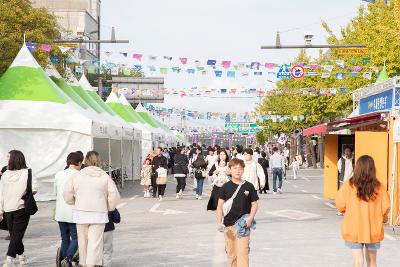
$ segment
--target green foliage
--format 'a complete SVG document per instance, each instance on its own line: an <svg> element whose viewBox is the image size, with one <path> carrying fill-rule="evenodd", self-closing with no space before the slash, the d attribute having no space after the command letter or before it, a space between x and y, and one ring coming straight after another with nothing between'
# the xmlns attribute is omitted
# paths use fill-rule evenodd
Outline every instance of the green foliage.
<svg viewBox="0 0 400 267"><path fill-rule="evenodd" d="M372 80L364 79L361 74L357 77L346 76L345 80L335 80L335 72L350 72L350 69L342 69L335 65L330 77L323 79L319 76L304 77L300 79L282 79L277 84L277 89L271 94L266 96L257 111L263 114L270 114L294 116L304 115L306 120L300 121L287 120L283 122L275 122L269 121L261 123L266 126L263 135L292 132L298 128L304 128L321 123L328 122L349 115L352 110L352 101L351 92L374 82L377 77L377 72ZM400 72L400 23L400 0L391 1L389 6L384 4L384 0L380 0L373 4L369 4L367 10L360 6L357 16L350 21L346 27L342 28L340 37L336 36L324 21L322 25L328 33L327 43L332 44L366 44L370 54L366 56L337 56L337 49L330 49L324 53L320 51L319 56L314 60L307 56L305 51L301 50L298 56L292 63L303 63L307 64L314 63L320 65L332 64L339 59L344 60L346 66L363 66L363 72L375 72L370 66L376 66L381 71L385 63L389 78ZM320 88L347 88L347 93L330 96L317 96ZM301 94L300 88L317 88L317 95L305 95ZM364 57L369 57L372 61L365 66L363 62ZM316 71L320 74L324 71L320 69Z"/></svg>
<svg viewBox="0 0 400 267"><path fill-rule="evenodd" d="M59 38L60 34L58 27L56 18L45 9L44 8L34 9L29 0L0 0L0 75L2 75L10 65L20 49L23 42L24 33L26 36L26 40L42 44L52 44L54 39ZM42 67L46 67L49 58L49 54L38 49L35 50L34 56ZM56 67L63 75L63 68L60 67L65 63L66 55L61 54L58 48L53 48L50 54L58 56L60 60Z"/></svg>

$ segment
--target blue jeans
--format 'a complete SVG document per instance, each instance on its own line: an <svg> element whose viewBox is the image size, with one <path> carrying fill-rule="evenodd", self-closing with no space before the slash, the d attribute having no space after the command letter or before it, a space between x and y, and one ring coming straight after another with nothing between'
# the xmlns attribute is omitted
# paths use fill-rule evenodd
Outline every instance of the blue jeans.
<svg viewBox="0 0 400 267"><path fill-rule="evenodd" d="M61 246L61 251L62 257L67 259L67 260L71 261L78 248L77 231L76 226L77 225L73 223L59 222L58 221L62 241Z"/></svg>
<svg viewBox="0 0 400 267"><path fill-rule="evenodd" d="M197 183L196 194L200 196L202 196L203 189L204 179L205 178L201 179L197 179L196 177Z"/></svg>
<svg viewBox="0 0 400 267"><path fill-rule="evenodd" d="M277 183L277 178L279 179L279 183L278 188L281 189L282 187L282 170L283 172L282 168L273 168L272 172L273 176L273 191L276 192L277 192L276 181Z"/></svg>

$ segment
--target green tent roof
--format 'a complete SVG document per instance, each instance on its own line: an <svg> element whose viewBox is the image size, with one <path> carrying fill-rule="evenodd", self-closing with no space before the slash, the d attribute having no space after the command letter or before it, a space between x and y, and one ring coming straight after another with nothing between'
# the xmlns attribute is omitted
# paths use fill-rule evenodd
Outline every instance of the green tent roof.
<svg viewBox="0 0 400 267"><path fill-rule="evenodd" d="M129 123L135 123L135 121L131 114L130 114L120 102L117 96L114 92L111 92L107 100L106 99L106 103L108 106L110 108L120 117L125 121Z"/></svg>
<svg viewBox="0 0 400 267"><path fill-rule="evenodd" d="M65 103L71 100L63 92L46 74L33 57L25 45L24 44L10 67L0 79L0 100L19 100L42 101L61 103Z"/></svg>
<svg viewBox="0 0 400 267"><path fill-rule="evenodd" d="M75 93L79 95L81 99L85 101L87 105L88 105L95 111L100 114L101 113L105 111L93 100L81 86L71 84L70 86L74 91Z"/></svg>
<svg viewBox="0 0 400 267"><path fill-rule="evenodd" d="M146 123L143 119L135 110L130 104L127 100L125 96L122 93L119 98L120 103L124 106L129 113L134 117L136 123L137 122L142 124L146 124Z"/></svg>
<svg viewBox="0 0 400 267"><path fill-rule="evenodd" d="M386 66L384 66L383 70L380 72L378 77L376 81L376 83L380 83L385 81L389 79L389 77L386 70Z"/></svg>

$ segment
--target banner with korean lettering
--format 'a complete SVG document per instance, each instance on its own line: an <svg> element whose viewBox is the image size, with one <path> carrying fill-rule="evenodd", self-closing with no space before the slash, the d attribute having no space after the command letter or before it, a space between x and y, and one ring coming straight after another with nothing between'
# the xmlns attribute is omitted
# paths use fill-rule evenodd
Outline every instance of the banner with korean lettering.
<svg viewBox="0 0 400 267"><path fill-rule="evenodd" d="M363 98L360 101L360 109L359 113L360 115L374 112L378 111L389 110L392 108L393 92L392 88L389 90L385 91L374 95Z"/></svg>

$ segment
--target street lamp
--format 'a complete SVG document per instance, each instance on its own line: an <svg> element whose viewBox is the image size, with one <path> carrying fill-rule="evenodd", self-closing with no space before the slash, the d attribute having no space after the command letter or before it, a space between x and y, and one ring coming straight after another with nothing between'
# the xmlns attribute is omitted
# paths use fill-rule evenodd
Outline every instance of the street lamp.
<svg viewBox="0 0 400 267"><path fill-rule="evenodd" d="M314 36L312 33L305 33L304 36L305 44L303 45L282 45L281 42L280 36L280 32L277 32L276 39L276 44L271 46L272 45L263 45L262 44L261 49L294 49L315 48L364 48L367 46L364 44L348 44L328 45L312 45L311 42Z"/></svg>

